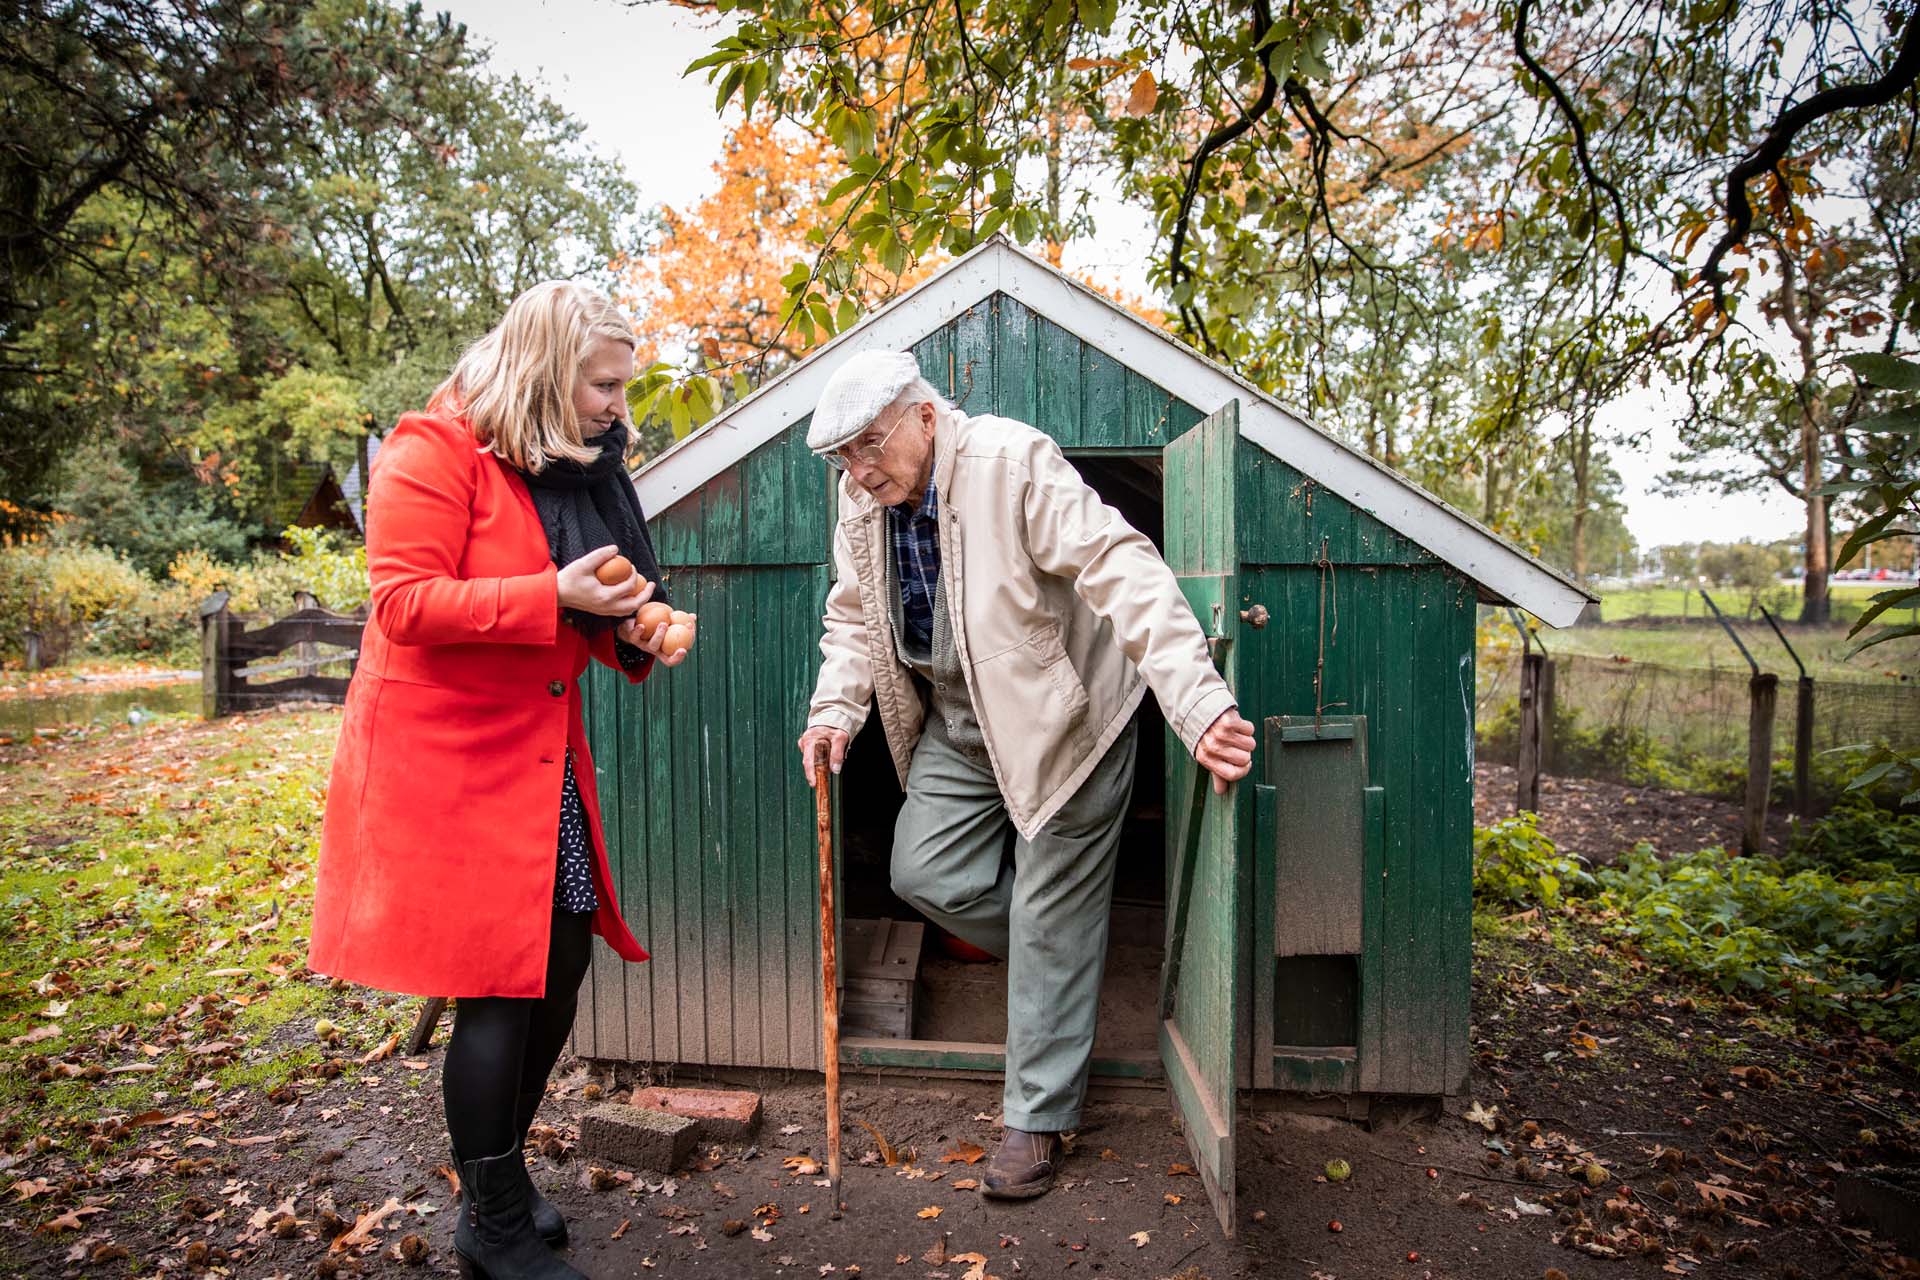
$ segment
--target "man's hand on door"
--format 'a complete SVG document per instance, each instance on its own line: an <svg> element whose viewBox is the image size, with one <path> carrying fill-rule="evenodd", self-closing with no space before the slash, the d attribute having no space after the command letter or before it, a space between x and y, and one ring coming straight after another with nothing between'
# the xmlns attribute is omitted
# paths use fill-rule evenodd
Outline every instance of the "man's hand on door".
<svg viewBox="0 0 1920 1280"><path fill-rule="evenodd" d="M1225 795L1231 783L1245 777L1250 770L1253 750L1256 742L1254 724L1242 718L1234 708L1229 708L1218 717L1202 736L1195 750L1196 761L1213 775L1213 787L1216 795Z"/></svg>

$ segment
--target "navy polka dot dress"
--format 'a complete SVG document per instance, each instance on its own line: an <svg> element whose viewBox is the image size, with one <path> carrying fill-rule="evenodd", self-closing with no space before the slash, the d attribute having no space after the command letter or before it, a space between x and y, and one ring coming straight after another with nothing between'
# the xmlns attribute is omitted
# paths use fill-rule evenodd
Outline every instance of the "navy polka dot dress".
<svg viewBox="0 0 1920 1280"><path fill-rule="evenodd" d="M569 748L565 760L558 840L558 861L553 904L558 909L573 913L589 913L595 911L598 905L592 874L592 850L587 817L576 779L573 754Z"/></svg>

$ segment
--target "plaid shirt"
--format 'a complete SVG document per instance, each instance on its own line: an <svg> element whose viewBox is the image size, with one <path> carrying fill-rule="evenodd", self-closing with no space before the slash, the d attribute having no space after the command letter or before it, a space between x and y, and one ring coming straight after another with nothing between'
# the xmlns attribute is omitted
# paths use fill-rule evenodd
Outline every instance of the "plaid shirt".
<svg viewBox="0 0 1920 1280"><path fill-rule="evenodd" d="M934 593L938 585L940 558L937 531L938 502L936 488L930 479L923 499L917 510L904 503L888 508L888 516L907 627L918 648L931 648Z"/></svg>

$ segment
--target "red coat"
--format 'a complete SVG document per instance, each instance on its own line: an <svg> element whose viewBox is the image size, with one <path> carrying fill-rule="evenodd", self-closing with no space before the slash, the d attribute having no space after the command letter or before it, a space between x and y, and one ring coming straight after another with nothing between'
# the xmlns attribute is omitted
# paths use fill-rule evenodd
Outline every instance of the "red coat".
<svg viewBox="0 0 1920 1280"><path fill-rule="evenodd" d="M464 421L412 413L403 418L380 450L367 499L371 606L333 763L315 892L309 962L312 970L376 988L429 996L541 996L544 990L565 750L570 744L591 834L598 909L591 925L619 955L634 962L648 958L621 917L609 871L577 681L591 655L618 669L610 630L589 641L560 621L554 568L539 518L522 479L478 447Z"/></svg>

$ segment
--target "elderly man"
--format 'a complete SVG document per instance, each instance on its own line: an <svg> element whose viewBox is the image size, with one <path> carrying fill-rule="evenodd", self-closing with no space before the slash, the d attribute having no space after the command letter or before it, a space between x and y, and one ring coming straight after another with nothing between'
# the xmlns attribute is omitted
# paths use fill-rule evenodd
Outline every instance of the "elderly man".
<svg viewBox="0 0 1920 1280"><path fill-rule="evenodd" d="M1009 964L1004 1137L982 1180L985 1195L1012 1200L1042 1195L1054 1182L1061 1133L1079 1124L1105 958L1116 853L1131 790L1137 736L1133 712L1150 686L1175 732L1222 791L1249 771L1255 734L1209 660L1203 633L1155 547L1084 482L1050 437L1019 421L960 413L922 378L909 352L857 353L830 378L812 418L807 445L844 472L834 549L837 578L826 599L821 667L799 748L807 770L823 744L834 772L874 703L906 795L896 826L890 871L893 891L937 924Z"/></svg>

